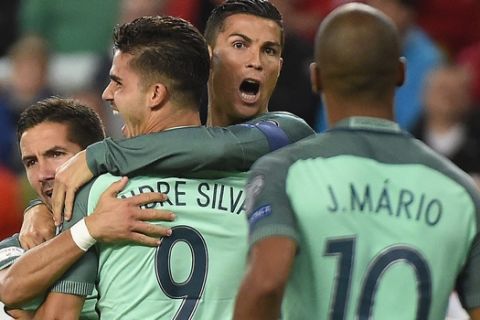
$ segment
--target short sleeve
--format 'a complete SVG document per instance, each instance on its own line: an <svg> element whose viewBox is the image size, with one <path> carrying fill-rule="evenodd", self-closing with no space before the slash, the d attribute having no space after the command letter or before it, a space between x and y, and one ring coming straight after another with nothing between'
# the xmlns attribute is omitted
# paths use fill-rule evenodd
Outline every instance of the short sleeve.
<svg viewBox="0 0 480 320"><path fill-rule="evenodd" d="M246 188L246 207L249 226L249 242L251 247L258 241L271 236L286 236L298 242L299 239L295 217L289 198L286 191L286 181L288 170L288 165L280 158L272 154L260 159L252 168Z"/></svg>
<svg viewBox="0 0 480 320"><path fill-rule="evenodd" d="M90 295L93 291L97 274L98 264L98 255L95 246L94 246L84 254L54 285L51 291L55 292L85 296ZM88 200L90 191L94 181L94 180L79 190L75 200L72 219L63 225L63 233L77 222L88 215Z"/></svg>

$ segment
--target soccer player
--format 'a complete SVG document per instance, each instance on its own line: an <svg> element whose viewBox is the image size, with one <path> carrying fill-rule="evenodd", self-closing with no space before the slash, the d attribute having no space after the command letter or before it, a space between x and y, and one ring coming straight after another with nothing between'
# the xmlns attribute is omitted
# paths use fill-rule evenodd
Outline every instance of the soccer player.
<svg viewBox="0 0 480 320"><path fill-rule="evenodd" d="M207 169L220 170L248 170L253 162L262 155L289 143L294 142L314 133L312 129L301 119L291 114L283 112L266 112L271 94L276 83L282 62L279 50L283 49L283 23L278 11L270 2L258 0L227 0L213 11L207 24L206 35L212 55L211 74L209 84L209 125L214 126L225 125L249 120L248 125L234 126L227 128L211 128L199 127L186 130L180 134L168 131L154 134L159 136L153 141L142 136L125 140L117 140L107 139L88 148L87 157L84 152L79 153L68 166L62 166L58 172L52 200L57 223L61 220L61 214L65 213L67 220L71 215L74 196L79 187L95 176L108 172L118 175L125 175L153 163L149 169L160 174L177 172L184 174ZM20 235L21 240L37 245L49 238L50 231L43 221L42 216L50 218L50 211L39 204L35 212L27 213ZM248 88L254 93L249 95ZM197 144L201 140L206 144ZM63 211L64 200L66 207Z"/></svg>
<svg viewBox="0 0 480 320"><path fill-rule="evenodd" d="M40 318L60 316L67 318L75 316L96 281L99 294L97 307L103 319L151 319L180 317L227 318L231 316L234 300L245 263L247 226L243 213L243 189L245 174L215 173L215 179L191 179L145 173L131 178L125 190L119 194L123 199L146 192L157 191L169 193L169 200L159 207L174 208L177 215L176 223L171 226L173 232L170 237L158 241L158 248L129 244L121 246L102 243L96 246L97 257L87 254L57 283L36 315ZM171 17L143 17L116 28L114 36L115 52L110 73L111 81L102 95L124 119L128 136L141 135L168 129L182 131L184 126L200 126L198 105L203 85L208 81L209 57L206 42L199 32L186 21ZM86 186L77 195L71 229L67 232L72 236L61 239L57 237L41 246L43 250L68 242L65 246L76 245L78 250L88 250L95 242L97 227L87 215L95 207L100 193L117 178L107 173ZM59 262L55 260L54 267L59 271Z"/></svg>
<svg viewBox="0 0 480 320"><path fill-rule="evenodd" d="M95 159L100 165L103 158L107 161L104 166L115 165L117 151L121 153L126 160L124 169L121 162L118 166L126 172L140 168L146 163L154 161L159 157L164 160L157 164L156 172L165 173L181 173L185 175L189 170L197 171L201 169L232 170L247 170L252 162L261 155L287 143L295 141L313 133L312 129L302 120L292 114L280 113L267 113L256 118L247 125L241 125L227 129L217 128L186 128L180 131L168 131L151 135L158 135L155 140L146 141L141 137L115 142L110 139L97 146L110 150L112 154ZM253 31L249 29L248 33L232 24L229 19L238 16L242 16L242 20L252 21L259 25L260 30L263 26L270 26L270 32L263 35L261 39L253 44L237 46L237 50L231 51L230 55L237 55L237 60L242 59L245 63L245 69L251 72L252 64L247 61L256 55L262 56L261 63L272 52L268 48L274 44L283 44L283 29L280 15L274 6L265 1L253 0L236 0L226 2L212 13L212 20L215 26L210 28L211 32L224 33L224 24L228 24L229 37L242 35L241 39L249 39L253 37ZM259 81L258 92L265 90L272 91L271 87L263 85L264 82L274 83L279 71L268 72L268 77L263 76L265 68L257 66L254 71L262 81ZM260 94L261 98L253 104L259 114L267 109L269 95ZM231 63L232 58L221 60L217 58L216 65ZM72 170L71 176L77 175L81 170ZM281 56L275 55L279 62L275 65L280 66ZM124 174L119 170L111 172ZM158 239L150 238L152 242ZM224 72L229 72L223 67ZM59 184L57 179L55 186Z"/></svg>
<svg viewBox="0 0 480 320"><path fill-rule="evenodd" d="M50 204L51 197L56 169L74 155L88 145L104 138L103 127L99 118L90 108L84 106L73 100L57 98L50 98L40 101L25 110L20 117L17 132L22 159L27 175L28 181L44 203ZM11 280L8 276L9 267L16 268L14 263L29 247L21 246L18 234L0 243L0 284L2 301L8 305L12 295L22 294L18 288L9 292L4 291ZM45 269L26 274L23 278L15 280L16 284L21 285L22 281L41 281L43 274L50 271ZM97 318L94 308L95 304L95 297L91 297L86 303L82 317L86 319ZM112 197L118 206L114 212L119 215L125 212L125 201L120 202ZM36 303L30 303L21 307L30 310L35 308ZM9 313L18 315L21 310L10 310ZM25 292L28 300L36 295ZM135 214L143 214L143 210L136 209ZM64 252L51 252L60 255L67 254Z"/></svg>
<svg viewBox="0 0 480 320"><path fill-rule="evenodd" d="M18 130L22 133L19 142L23 161L29 182L38 195L47 203L49 203L53 186L55 171L58 166L88 145L104 138L103 127L97 115L88 108L71 100L64 100L57 98L50 98L36 103L25 111L20 117ZM2 253L0 263L0 278L3 282L7 270L24 251L16 235L0 243ZM82 316L86 318L97 318L94 308L95 302L93 296L86 304L85 311ZM16 317L21 315L24 311L12 309L6 312ZM23 305L22 308L34 311L35 303ZM81 131L82 135L74 134Z"/></svg>
<svg viewBox="0 0 480 320"><path fill-rule="evenodd" d="M205 33L211 56L211 66L208 84L209 109L207 123L210 128L201 127L184 130L181 134L169 131L153 134L158 137L154 140L143 136L119 141L107 139L88 148L86 153L82 152L57 175L53 201L54 211L59 221L65 198L66 204L65 216L70 217L75 191L94 176L107 172L119 175L124 175L154 163L147 169L160 174L178 172L184 175L202 170L248 170L253 162L261 156L282 146L299 140L315 132L300 118L285 112L268 112L268 103L275 86L283 62L281 57L284 41L282 17L276 8L270 2L261 0L227 0L213 10L207 22ZM225 128L217 128L246 121L249 123Z"/></svg>
<svg viewBox="0 0 480 320"><path fill-rule="evenodd" d="M201 175L200 169L231 170L247 170L252 162L261 155L287 143L294 142L314 132L302 119L286 113L268 113L254 119L247 125L236 126L228 129L203 127L169 131L149 135L157 138L145 140L143 136L132 139L117 142L110 140L98 145L100 152L104 148L110 152L94 159L94 165L115 166L119 152L126 159L126 163L120 162L118 170L112 172L122 174L143 167L145 162L152 162L159 158L164 160L156 164L156 173L180 173L184 175L193 169L196 175ZM256 90L260 98L256 101L241 102L234 97L230 98L229 104L244 104L256 109L255 113L262 114L267 110L268 101L279 71L275 69L262 67L265 59L272 60L272 45L278 50L278 44L283 45L283 29L279 13L269 2L256 0L226 1L212 13L214 27L210 28L213 33L223 34L223 38L237 36L236 42L247 41L236 45L237 49L230 51L231 58L216 58L216 66L226 65L220 69L225 73L229 72L226 66L240 60L246 61L245 68L248 72L256 74L258 81ZM251 42L255 31L236 23L248 21L262 29L267 26L270 31L262 34L260 41ZM257 62L248 63L249 59L255 58L255 53L261 57L260 66ZM278 68L281 64L281 58L277 50L274 57ZM227 49L234 44L223 41L223 47ZM239 16L243 18L234 23L229 19ZM70 171L72 176L78 175L79 170ZM242 94L240 88L237 88L236 95ZM242 81L236 80L240 87ZM265 69L271 70L265 75ZM104 157L108 162L102 163ZM215 47L220 47L219 42ZM266 90L268 94L262 94Z"/></svg>
<svg viewBox="0 0 480 320"><path fill-rule="evenodd" d="M328 132L299 142L264 157L253 166L247 189L247 210L250 232L250 246L248 267L237 298L234 319L280 319L313 319L444 319L450 293L455 286L472 319L480 319L478 293L480 289L479 222L480 197L472 180L450 162L404 132L392 120L395 87L403 83L405 66L400 54L400 46L397 32L390 19L377 10L365 5L356 3L342 6L332 12L321 24L315 41L315 60L311 72L314 87L321 92L328 108L329 122L334 125Z"/></svg>

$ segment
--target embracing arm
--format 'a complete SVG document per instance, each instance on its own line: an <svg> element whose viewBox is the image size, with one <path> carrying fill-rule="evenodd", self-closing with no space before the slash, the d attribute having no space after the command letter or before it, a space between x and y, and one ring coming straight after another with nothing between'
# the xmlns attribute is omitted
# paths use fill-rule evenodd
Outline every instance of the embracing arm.
<svg viewBox="0 0 480 320"><path fill-rule="evenodd" d="M45 204L39 200L33 200L25 210L24 219L21 230L19 234L5 240L0 243L0 250L3 254L0 264L0 300L7 305L16 304L34 297L24 293L21 289L25 281L27 284L30 280L33 286L37 281L43 277L42 271L38 272L38 268L42 268L42 265L27 265L33 269L22 270L22 263L18 265L14 264L14 261L24 254L24 250L30 250L50 239L53 238L55 229L51 213ZM17 318L25 318L30 313L19 310L11 310L10 313L15 313ZM11 277L18 272L24 273L28 276L19 278ZM44 258L41 254L38 258L42 259ZM22 295L25 299L19 299ZM29 290L28 285L25 289ZM17 269L19 265L21 269ZM13 264L15 266L9 267Z"/></svg>
<svg viewBox="0 0 480 320"><path fill-rule="evenodd" d="M25 320L34 318L33 317L33 312L27 311L20 308L10 308L6 306L4 309L5 313L6 313L11 317L14 319L20 319ZM3 269L5 270L0 270L0 284L3 283L3 280L8 269Z"/></svg>
<svg viewBox="0 0 480 320"><path fill-rule="evenodd" d="M5 239L0 242L0 289L3 285L9 268L25 251L22 248L20 243L18 234L16 234L9 238ZM30 311L30 306L37 305L36 302L33 301L27 305L23 305L16 308L5 306L5 312L9 315L14 319L21 319L23 320L32 319L33 315Z"/></svg>
<svg viewBox="0 0 480 320"><path fill-rule="evenodd" d="M80 314L82 310L83 305L85 301L85 297L82 296L50 292L45 301L39 309L35 312L35 316L33 319L63 320L75 320L79 319Z"/></svg>
<svg viewBox="0 0 480 320"><path fill-rule="evenodd" d="M107 172L118 175L124 175L147 166L151 170L158 173L173 173L196 172L205 170L246 171L261 156L288 144L295 142L315 133L304 120L292 114L281 112L268 112L244 124L234 125L225 128L211 127L180 128L127 139L117 140L107 139L87 147L86 158L90 172L95 176Z"/></svg>
<svg viewBox="0 0 480 320"><path fill-rule="evenodd" d="M159 236L168 236L170 230L144 222L144 220L158 219L163 220L172 220L172 214L167 211L151 209L141 209L140 206L147 203L163 201L165 196L158 193L146 193L125 199L118 199L116 196L128 182L126 178L112 184L102 195L94 212L84 220L90 235L99 241L107 242L118 241L134 241L147 245L158 245ZM95 254L90 250L86 253L77 246L71 235L71 231L67 230L54 238L28 251L17 260L7 271L0 286L0 299L7 305L18 305L44 292L80 258L85 255ZM68 225L72 225L82 219L87 209L75 207L76 212L81 212ZM79 199L88 194L88 189L84 189L79 194ZM115 215L117 219L111 219ZM120 215L123 219L118 219Z"/></svg>
<svg viewBox="0 0 480 320"><path fill-rule="evenodd" d="M304 120L292 114L284 112L268 112L244 124L234 125L224 128L217 127L211 128L206 127L180 128L139 136L134 138L117 140L109 139L93 144L63 165L57 173L52 202L54 215L57 220L65 205L65 218L70 217L75 191L94 176L107 172L117 175L125 175L146 167L150 172L173 175L178 174L185 176L192 172L196 173L203 170L238 171L246 171L260 157L283 146L297 141L315 133Z"/></svg>
<svg viewBox="0 0 480 320"><path fill-rule="evenodd" d="M0 300L7 305L18 305L27 301L44 292L49 287L78 259L85 253L73 241L69 232L66 232L30 250L23 255L8 269L4 275L2 284L0 287Z"/></svg>
<svg viewBox="0 0 480 320"><path fill-rule="evenodd" d="M26 250L30 249L54 237L55 233L55 227L52 214L48 207L40 200L33 200L25 210L22 226L20 231L19 238L22 248Z"/></svg>

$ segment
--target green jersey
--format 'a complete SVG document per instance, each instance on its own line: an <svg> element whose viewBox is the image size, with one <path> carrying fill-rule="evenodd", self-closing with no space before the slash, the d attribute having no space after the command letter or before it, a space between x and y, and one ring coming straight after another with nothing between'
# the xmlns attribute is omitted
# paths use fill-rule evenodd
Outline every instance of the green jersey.
<svg viewBox="0 0 480 320"><path fill-rule="evenodd" d="M16 234L11 237L3 240L0 243L0 270L2 270L9 267L25 252L22 248L19 239L18 234ZM99 318L95 310L96 298L96 291L93 291L91 295L86 298L85 303L80 316L80 320L94 320ZM31 311L35 311L40 305L44 299L44 295L41 295L22 305L21 308L22 310Z"/></svg>
<svg viewBox="0 0 480 320"><path fill-rule="evenodd" d="M115 140L108 138L92 145L87 148L87 163L94 176L108 172L117 175L125 175L145 167L151 172L158 174L188 176L192 172L200 174L206 170L235 171L247 171L256 159L265 154L284 146L314 134L314 132L303 119L286 112L267 112L243 124L235 125L224 128L216 127L189 127L174 129L128 139Z"/></svg>
<svg viewBox="0 0 480 320"><path fill-rule="evenodd" d="M87 148L87 161L92 172L96 175L109 171L114 174L123 175L140 170L158 175L198 177L206 179L226 175L218 171L247 171L252 163L262 155L315 133L300 117L284 112L271 112L262 115L246 123L225 128L212 128L202 127L180 128L128 139L118 140L106 139ZM221 182L217 183L212 180L198 185L198 204L197 209L217 211L232 210L239 215L226 218L222 215L206 215L201 218L208 227L204 237L208 239L209 256L216 276L207 278L204 294L198 299L191 299L191 295L181 293L190 291L194 282L185 287L180 286L179 291L171 291L180 285L162 287L162 298L169 297L153 314L151 308L144 309L131 304L133 300L129 297L124 307L110 301L126 301L119 298L117 293L126 291L118 290L109 290L109 295L103 295L99 304L104 318L118 318L135 311L135 318L145 318L141 312L147 312L146 319L155 318L163 313L173 315L178 311L180 319L185 315L194 314L196 319L230 318L233 297L244 270L245 249L242 244L247 241L239 235L243 233L246 238L246 229L242 231L242 222L243 194L238 192L244 185L236 183L228 188ZM75 271L70 270L66 278L54 287L55 291L85 295L93 288L93 278L86 282L82 278L97 274L95 263L85 263L81 262L74 267ZM105 253L108 246L99 245L101 262L99 268L100 290L107 287L110 278L104 276L107 264L103 264ZM172 209L177 215L177 222L181 216L186 218L185 226L196 228L197 223L195 219L189 220L181 207L177 207L176 202L171 202ZM94 199L96 194L86 187L80 194ZM94 250L90 250L82 260L96 260ZM124 279L131 279L138 273L127 268L120 271L131 274ZM166 189L165 184L159 184L159 192L170 193L176 189ZM91 212L85 203L81 209L75 208L75 212ZM147 282L142 281L130 281L130 285ZM146 248L136 246L137 252ZM217 264L218 256L224 264ZM79 220L80 214L71 222ZM211 290L218 292L212 296ZM222 236L218 239L217 230ZM177 230L177 234L185 231ZM201 227L199 233L203 236ZM233 247L228 249L233 242Z"/></svg>
<svg viewBox="0 0 480 320"><path fill-rule="evenodd" d="M76 272L70 271L68 275L54 287L54 291L73 294L87 294L81 290L91 288L96 280L99 294L97 307L103 319L231 319L235 297L244 271L247 251L248 226L244 210L244 193L243 188L246 178L245 172L216 179L188 179L172 177L140 176L130 179L128 184L119 196L128 197L141 193L155 191L166 193L170 199L165 202L154 204L150 207L162 208L174 211L177 218L173 223L161 223L172 227L172 235L162 239L162 243L156 248L130 244L117 245L97 244L98 259L82 259L79 263L89 265L83 271L79 265ZM77 195L74 211L75 221L93 210L102 192L119 178L106 173L85 188ZM98 263L98 275L90 270L97 270Z"/></svg>
<svg viewBox="0 0 480 320"><path fill-rule="evenodd" d="M403 131L394 122L373 118L354 117L344 120L325 134L310 138L266 156L253 166L247 190L247 211L250 227L250 246L269 236L286 236L297 242L298 251L285 293L282 308L282 319L444 319L449 296L453 289L457 289L466 308L480 306L479 292L480 288L480 263L478 229L480 199L472 180L452 164Z"/></svg>

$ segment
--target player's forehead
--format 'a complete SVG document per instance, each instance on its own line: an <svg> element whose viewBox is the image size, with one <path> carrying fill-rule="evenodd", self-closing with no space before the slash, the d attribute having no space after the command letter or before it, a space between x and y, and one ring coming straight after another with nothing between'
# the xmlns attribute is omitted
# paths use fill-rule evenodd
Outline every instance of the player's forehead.
<svg viewBox="0 0 480 320"><path fill-rule="evenodd" d="M20 150L22 157L27 156L36 156L41 155L54 148L62 148L68 151L77 152L81 150L81 146L69 140L69 126L67 123L51 122L42 122L24 131L20 139Z"/></svg>
<svg viewBox="0 0 480 320"><path fill-rule="evenodd" d="M127 53L121 52L120 50L116 50L113 57L112 64L110 70L110 77L120 80L124 80L127 79L133 75L136 75L131 65L133 58L134 60L134 55Z"/></svg>
<svg viewBox="0 0 480 320"><path fill-rule="evenodd" d="M241 13L228 16L224 19L223 24L219 31L217 33L217 40L220 38L227 38L236 35L243 35L251 39L257 39L263 42L281 43L281 39L282 35L280 27L274 20L249 14Z"/></svg>

